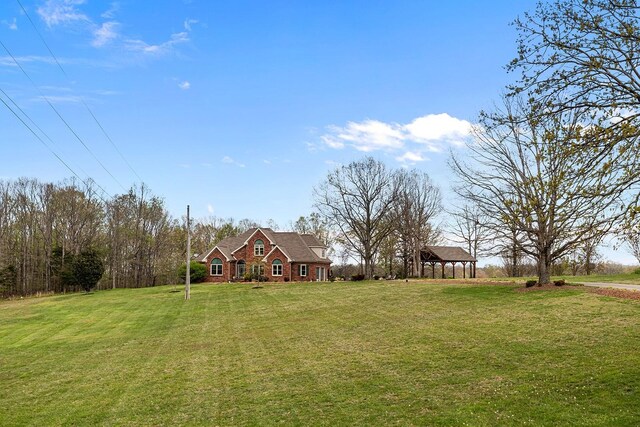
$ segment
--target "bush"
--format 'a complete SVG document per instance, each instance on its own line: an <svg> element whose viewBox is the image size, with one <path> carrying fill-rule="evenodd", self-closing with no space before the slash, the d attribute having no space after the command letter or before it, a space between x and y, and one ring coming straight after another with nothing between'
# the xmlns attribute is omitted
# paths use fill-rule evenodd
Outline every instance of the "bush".
<svg viewBox="0 0 640 427"><path fill-rule="evenodd" d="M351 276L351 281L360 281L364 280L364 274L356 274Z"/></svg>
<svg viewBox="0 0 640 427"><path fill-rule="evenodd" d="M284 282L289 282L289 277L284 277Z"/></svg>
<svg viewBox="0 0 640 427"><path fill-rule="evenodd" d="M380 278L380 276L376 275L374 275L373 278L375 280L379 280Z"/></svg>
<svg viewBox="0 0 640 427"><path fill-rule="evenodd" d="M559 280L553 281L554 285L557 286L563 286L565 285L565 281L566 280L563 279Z"/></svg>
<svg viewBox="0 0 640 427"><path fill-rule="evenodd" d="M79 285L87 292L94 288L104 273L105 268L101 258L97 251L93 250L87 250L82 252L74 258L72 267L75 283Z"/></svg>
<svg viewBox="0 0 640 427"><path fill-rule="evenodd" d="M198 283L204 281L207 273L206 265L200 263L192 260L190 263L190 283ZM178 274L182 281L185 282L186 274L186 262L180 266L178 270Z"/></svg>
<svg viewBox="0 0 640 427"><path fill-rule="evenodd" d="M4 293L9 293L10 290L14 288L17 282L17 271L13 265L9 265L0 269L0 296Z"/></svg>
<svg viewBox="0 0 640 427"><path fill-rule="evenodd" d="M527 288L532 287L536 285L537 285L537 281L535 280L528 280L525 284L525 285Z"/></svg>
<svg viewBox="0 0 640 427"><path fill-rule="evenodd" d="M633 274L637 274L640 275L640 267L638 268L633 271Z"/></svg>

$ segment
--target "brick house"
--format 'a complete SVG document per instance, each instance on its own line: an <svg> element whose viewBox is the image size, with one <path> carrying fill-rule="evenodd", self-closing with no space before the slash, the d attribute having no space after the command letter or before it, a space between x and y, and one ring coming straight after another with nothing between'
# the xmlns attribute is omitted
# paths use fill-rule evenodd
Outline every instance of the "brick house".
<svg viewBox="0 0 640 427"><path fill-rule="evenodd" d="M238 236L225 238L198 261L206 265L207 271L206 282L227 282L233 280L242 280L246 272L258 273L268 277L269 281L327 281L331 262L326 256L326 248L315 236L293 232L276 232L268 228L252 228Z"/></svg>

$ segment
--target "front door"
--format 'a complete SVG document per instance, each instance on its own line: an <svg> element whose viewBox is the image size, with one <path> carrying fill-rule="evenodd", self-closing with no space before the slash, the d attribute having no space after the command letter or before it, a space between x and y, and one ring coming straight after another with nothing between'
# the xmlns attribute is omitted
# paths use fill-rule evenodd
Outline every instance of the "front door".
<svg viewBox="0 0 640 427"><path fill-rule="evenodd" d="M236 276L238 279L242 279L244 277L245 271L245 262L243 261L239 261L236 266Z"/></svg>
<svg viewBox="0 0 640 427"><path fill-rule="evenodd" d="M325 281L325 268L323 267L316 267L316 281Z"/></svg>

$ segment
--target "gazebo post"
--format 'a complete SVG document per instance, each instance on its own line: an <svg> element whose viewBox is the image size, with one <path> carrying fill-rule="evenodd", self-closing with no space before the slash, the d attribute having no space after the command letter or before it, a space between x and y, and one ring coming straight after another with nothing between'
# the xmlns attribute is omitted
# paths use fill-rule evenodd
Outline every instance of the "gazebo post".
<svg viewBox="0 0 640 427"><path fill-rule="evenodd" d="M446 262L442 261L441 260L442 274L441 278L444 279L445 277L445 268Z"/></svg>
<svg viewBox="0 0 640 427"><path fill-rule="evenodd" d="M466 262L464 261L461 262L463 266L463 278L466 278ZM471 273L470 274L471 276Z"/></svg>
<svg viewBox="0 0 640 427"><path fill-rule="evenodd" d="M430 265L431 263L432 271L432 278L435 279L435 262L431 262Z"/></svg>
<svg viewBox="0 0 640 427"><path fill-rule="evenodd" d="M455 262L451 262L452 264L452 278L455 279Z"/></svg>

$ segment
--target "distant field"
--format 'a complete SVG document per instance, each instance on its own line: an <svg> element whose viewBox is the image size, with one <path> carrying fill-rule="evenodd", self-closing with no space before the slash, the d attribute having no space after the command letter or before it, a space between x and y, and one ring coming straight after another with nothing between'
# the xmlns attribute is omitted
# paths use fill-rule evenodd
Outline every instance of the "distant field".
<svg viewBox="0 0 640 427"><path fill-rule="evenodd" d="M613 283L636 284L640 284L640 274L629 274L605 275L574 276L562 276L566 281L579 283L586 282L602 282Z"/></svg>
<svg viewBox="0 0 640 427"><path fill-rule="evenodd" d="M512 285L460 285L451 280L444 284L381 282L317 284L267 284L261 289L252 289L250 284L193 285L191 301L185 302L182 293L172 293L172 287L109 291L0 302L0 425L305 425L640 425L640 302L604 297L576 288L517 293Z"/></svg>

